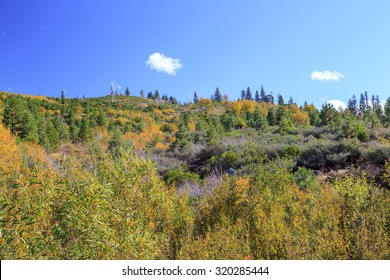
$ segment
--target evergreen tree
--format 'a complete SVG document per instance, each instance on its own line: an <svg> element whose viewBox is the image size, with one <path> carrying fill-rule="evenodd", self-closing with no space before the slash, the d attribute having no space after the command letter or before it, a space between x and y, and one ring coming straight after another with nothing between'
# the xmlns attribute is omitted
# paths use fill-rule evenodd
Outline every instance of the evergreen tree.
<svg viewBox="0 0 390 280"><path fill-rule="evenodd" d="M266 95L263 85L261 86L260 97L260 101L262 102L266 102Z"/></svg>
<svg viewBox="0 0 390 280"><path fill-rule="evenodd" d="M60 139L59 134L57 130L54 126L52 122L53 121L47 121L47 125L45 141L44 145L48 152L52 152L59 147L60 141Z"/></svg>
<svg viewBox="0 0 390 280"><path fill-rule="evenodd" d="M218 87L216 89L213 97L214 97L213 99L218 102L221 102L222 100L222 96Z"/></svg>
<svg viewBox="0 0 390 280"><path fill-rule="evenodd" d="M116 157L119 156L119 150L122 145L123 147L124 142L122 134L119 128L117 127L115 127L112 132L110 141L109 141L108 145L108 149L111 153L113 155Z"/></svg>
<svg viewBox="0 0 390 280"><path fill-rule="evenodd" d="M268 123L267 119L263 114L258 107L256 107L253 113L253 127L257 129L257 130L264 131L268 128Z"/></svg>
<svg viewBox="0 0 390 280"><path fill-rule="evenodd" d="M61 101L62 105L65 105L65 92L63 89L61 92Z"/></svg>
<svg viewBox="0 0 390 280"><path fill-rule="evenodd" d="M97 121L96 121L98 126L105 127L107 126L108 122L108 120L105 112L104 111L100 111L97 117Z"/></svg>
<svg viewBox="0 0 390 280"><path fill-rule="evenodd" d="M23 116L20 128L19 136L23 139L36 143L40 142L39 141L38 128L34 117L32 113L28 110L26 110Z"/></svg>
<svg viewBox="0 0 390 280"><path fill-rule="evenodd" d="M86 142L92 139L92 130L90 126L89 119L87 116L84 116L82 119L79 133L79 137L81 140Z"/></svg>
<svg viewBox="0 0 390 280"><path fill-rule="evenodd" d="M265 102L274 104L274 99L272 91L269 95L266 95L265 100Z"/></svg>
<svg viewBox="0 0 390 280"><path fill-rule="evenodd" d="M360 97L359 108L359 112L361 115L365 114L368 108L368 103L366 98L366 94L361 93Z"/></svg>
<svg viewBox="0 0 390 280"><path fill-rule="evenodd" d="M127 97L130 96L130 91L128 87L126 87L125 94Z"/></svg>
<svg viewBox="0 0 390 280"><path fill-rule="evenodd" d="M160 100L160 95L158 91L159 90L155 90L155 92L153 96L153 99L158 100Z"/></svg>
<svg viewBox="0 0 390 280"><path fill-rule="evenodd" d="M147 94L147 98L150 99L154 99L154 96L152 92L151 91Z"/></svg>
<svg viewBox="0 0 390 280"><path fill-rule="evenodd" d="M255 95L255 100L256 102L260 102L261 100L260 95L258 91L259 90L256 90Z"/></svg>
<svg viewBox="0 0 390 280"><path fill-rule="evenodd" d="M273 107L268 111L267 120L269 125L272 126L276 125L277 123L276 111L275 107Z"/></svg>
<svg viewBox="0 0 390 280"><path fill-rule="evenodd" d="M171 95L169 98L169 102L172 104L178 104L177 100L173 97Z"/></svg>
<svg viewBox="0 0 390 280"><path fill-rule="evenodd" d="M384 112L385 122L388 124L390 124L390 96L389 99L388 97L384 106Z"/></svg>
<svg viewBox="0 0 390 280"><path fill-rule="evenodd" d="M24 115L25 115L27 110L26 105L22 98L18 96L11 96L7 98L7 101L5 105L3 116L3 122L7 128L8 127L11 131L11 133L15 135L19 135L22 129L21 127L23 122Z"/></svg>
<svg viewBox="0 0 390 280"><path fill-rule="evenodd" d="M278 105L284 105L284 100L282 96L283 95L278 94Z"/></svg>
<svg viewBox="0 0 390 280"><path fill-rule="evenodd" d="M252 100L252 96L251 91L249 87L248 86L245 94L245 99L248 100Z"/></svg>
<svg viewBox="0 0 390 280"><path fill-rule="evenodd" d="M292 99L291 95L288 103L290 105L294 104L293 97Z"/></svg>
<svg viewBox="0 0 390 280"><path fill-rule="evenodd" d="M35 120L36 120L37 129L38 129L39 144L44 146L44 145L46 141L46 135L47 125L45 117L41 116L43 115L38 115Z"/></svg>
<svg viewBox="0 0 390 280"><path fill-rule="evenodd" d="M341 116L338 110L335 109L331 104L327 103L328 104L323 105L321 110L319 114L320 122L320 124L324 126L329 125L339 125L341 120Z"/></svg>
<svg viewBox="0 0 390 280"><path fill-rule="evenodd" d="M53 119L53 124L55 128L56 128L58 132L59 138L61 141L65 141L69 140L70 136L69 129L67 125L62 121L59 115L56 115Z"/></svg>
<svg viewBox="0 0 390 280"><path fill-rule="evenodd" d="M194 93L193 101L194 103L198 103L199 101L196 90Z"/></svg>
<svg viewBox="0 0 390 280"><path fill-rule="evenodd" d="M143 89L141 89L140 94L141 98L144 98L145 96Z"/></svg>
<svg viewBox="0 0 390 280"><path fill-rule="evenodd" d="M358 109L356 97L354 94L350 100L349 98L347 109L348 107L348 109L355 117L358 113Z"/></svg>
<svg viewBox="0 0 390 280"><path fill-rule="evenodd" d="M245 98L245 94L246 96L245 90L242 90L241 93L241 100L244 100Z"/></svg>

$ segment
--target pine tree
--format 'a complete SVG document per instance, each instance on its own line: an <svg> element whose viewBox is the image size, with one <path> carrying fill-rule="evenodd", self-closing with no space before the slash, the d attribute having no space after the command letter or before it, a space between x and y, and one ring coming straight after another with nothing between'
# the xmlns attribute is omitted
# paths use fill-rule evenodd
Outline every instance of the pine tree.
<svg viewBox="0 0 390 280"><path fill-rule="evenodd" d="M268 124L271 126L273 126L277 124L276 111L275 107L272 107L269 111L267 117Z"/></svg>
<svg viewBox="0 0 390 280"><path fill-rule="evenodd" d="M141 98L144 98L145 96L143 89L141 89L140 94Z"/></svg>
<svg viewBox="0 0 390 280"><path fill-rule="evenodd" d="M257 129L257 130L264 131L268 128L268 123L267 119L263 114L258 107L256 107L253 113L253 127Z"/></svg>
<svg viewBox="0 0 390 280"><path fill-rule="evenodd" d="M19 136L23 139L34 143L38 143L39 141L38 128L34 117L32 113L28 110L26 110L22 119Z"/></svg>
<svg viewBox="0 0 390 280"><path fill-rule="evenodd" d="M360 97L359 108L359 113L363 115L366 111L367 110L367 106L365 94L361 93Z"/></svg>
<svg viewBox="0 0 390 280"><path fill-rule="evenodd" d="M171 95L169 98L169 102L172 104L178 104L177 100L173 97Z"/></svg>
<svg viewBox="0 0 390 280"><path fill-rule="evenodd" d="M155 92L153 96L153 99L158 100L160 100L160 95L158 91L159 90L155 90Z"/></svg>
<svg viewBox="0 0 390 280"><path fill-rule="evenodd" d="M248 86L245 94L245 99L248 100L252 100L252 96L251 91L249 87Z"/></svg>
<svg viewBox="0 0 390 280"><path fill-rule="evenodd" d="M290 105L294 104L293 97L292 99L291 95L288 103Z"/></svg>
<svg viewBox="0 0 390 280"><path fill-rule="evenodd" d="M90 127L89 118L86 116L85 115L82 119L79 133L79 137L81 140L86 142L92 139L92 131Z"/></svg>
<svg viewBox="0 0 390 280"><path fill-rule="evenodd" d="M242 90L241 93L241 100L244 100L245 98L245 94L246 96L245 90Z"/></svg>
<svg viewBox="0 0 390 280"><path fill-rule="evenodd" d="M260 102L261 100L260 95L258 91L259 90L256 90L255 95L255 100L256 102Z"/></svg>
<svg viewBox="0 0 390 280"><path fill-rule="evenodd" d="M65 92L63 89L61 92L61 101L62 105L65 105Z"/></svg>
<svg viewBox="0 0 390 280"><path fill-rule="evenodd" d="M196 90L194 93L193 101L194 103L198 103L199 101Z"/></svg>
<svg viewBox="0 0 390 280"><path fill-rule="evenodd" d="M263 85L261 86L260 97L260 101L262 102L266 102L266 95Z"/></svg>
<svg viewBox="0 0 390 280"><path fill-rule="evenodd" d="M220 102L222 101L222 96L218 87L217 87L215 91L214 96L213 96L215 101Z"/></svg>
<svg viewBox="0 0 390 280"><path fill-rule="evenodd" d="M278 94L278 105L284 105L284 100L282 96L283 95Z"/></svg>
<svg viewBox="0 0 390 280"><path fill-rule="evenodd" d="M130 91L128 87L126 87L125 95L128 97L129 95L130 97Z"/></svg>
<svg viewBox="0 0 390 280"><path fill-rule="evenodd" d="M354 94L350 100L349 98L347 109L348 107L348 109L355 117L358 113L358 109L356 97Z"/></svg>
<svg viewBox="0 0 390 280"><path fill-rule="evenodd" d="M52 152L59 147L60 141L60 139L59 134L57 130L54 126L52 122L53 121L47 121L47 125L45 141L44 145L48 152Z"/></svg>
<svg viewBox="0 0 390 280"><path fill-rule="evenodd" d="M123 146L124 142L122 134L119 128L115 127L112 133L111 138L111 139L108 144L108 149L114 156L118 156L120 147Z"/></svg>

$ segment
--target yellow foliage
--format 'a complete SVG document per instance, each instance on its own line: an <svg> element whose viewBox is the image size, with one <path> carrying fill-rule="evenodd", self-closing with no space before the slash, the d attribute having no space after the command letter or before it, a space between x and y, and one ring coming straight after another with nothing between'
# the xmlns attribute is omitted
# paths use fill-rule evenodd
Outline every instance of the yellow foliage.
<svg viewBox="0 0 390 280"><path fill-rule="evenodd" d="M83 109L81 105L77 105L75 109L75 111L78 115L79 114L83 113Z"/></svg>
<svg viewBox="0 0 390 280"><path fill-rule="evenodd" d="M242 104L242 111L247 111L251 113L253 113L257 105L257 102L253 100L243 100L241 101L236 101L238 102L242 102L243 106Z"/></svg>
<svg viewBox="0 0 390 280"><path fill-rule="evenodd" d="M171 108L166 108L168 109L163 109L162 112L164 115L167 115L175 113L175 110Z"/></svg>
<svg viewBox="0 0 390 280"><path fill-rule="evenodd" d="M293 104L288 106L292 114L293 123L296 125L300 125L305 126L310 124L310 119L307 113L303 111L301 111L297 105Z"/></svg>
<svg viewBox="0 0 390 280"><path fill-rule="evenodd" d="M29 166L38 165L36 164L41 165L47 167L45 168L50 168L50 164L48 160L47 154L44 148L40 145L35 143L29 142L22 142L21 145L22 151L25 158L26 159Z"/></svg>
<svg viewBox="0 0 390 280"><path fill-rule="evenodd" d="M230 107L233 112L237 114L240 114L241 112L242 107L242 103L240 101L237 101L230 103Z"/></svg>
<svg viewBox="0 0 390 280"><path fill-rule="evenodd" d="M96 128L95 128L93 133L95 137L96 140L102 142L106 143L110 140L110 136L108 132L107 128L98 127Z"/></svg>
<svg viewBox="0 0 390 280"><path fill-rule="evenodd" d="M156 108L155 109L154 107L153 112L157 117L162 117L163 115L162 111Z"/></svg>
<svg viewBox="0 0 390 280"><path fill-rule="evenodd" d="M19 173L22 167L22 158L21 153L15 141L15 138L13 137L8 129L4 128L0 122L0 173L4 176Z"/></svg>
<svg viewBox="0 0 390 280"><path fill-rule="evenodd" d="M188 125L190 131L195 131L196 129L196 122L195 124L192 120Z"/></svg>
<svg viewBox="0 0 390 280"><path fill-rule="evenodd" d="M250 185L250 180L249 178L245 178L239 177L240 178L236 179L236 185L237 195L236 206L246 201L247 199L247 193L249 189Z"/></svg>
<svg viewBox="0 0 390 280"><path fill-rule="evenodd" d="M211 104L212 103L211 99L207 98L200 98L199 101L200 104L204 105Z"/></svg>
<svg viewBox="0 0 390 280"><path fill-rule="evenodd" d="M138 134L133 132L128 132L124 134L124 138L131 141L134 145L136 150L140 151L142 150L155 139L162 138L163 132L161 132L159 126L155 123L153 123L149 122L148 124L142 132Z"/></svg>

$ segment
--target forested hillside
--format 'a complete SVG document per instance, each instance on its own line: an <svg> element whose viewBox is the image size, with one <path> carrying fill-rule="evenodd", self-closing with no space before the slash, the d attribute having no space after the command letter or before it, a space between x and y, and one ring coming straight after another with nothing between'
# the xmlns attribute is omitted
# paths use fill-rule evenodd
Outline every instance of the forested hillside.
<svg viewBox="0 0 390 280"><path fill-rule="evenodd" d="M198 98L196 92L192 103L179 104L175 98L162 95L157 91L139 97L113 94L97 98L67 98L63 93L60 99L0 92L0 259L390 259L390 98L382 106L378 96L369 96L367 92L360 95L359 101L353 95L344 110L325 103L319 111L313 104L296 105L291 97L287 103L281 97L266 93L263 87L253 95L249 86L237 101L231 101L217 89L211 98Z"/></svg>

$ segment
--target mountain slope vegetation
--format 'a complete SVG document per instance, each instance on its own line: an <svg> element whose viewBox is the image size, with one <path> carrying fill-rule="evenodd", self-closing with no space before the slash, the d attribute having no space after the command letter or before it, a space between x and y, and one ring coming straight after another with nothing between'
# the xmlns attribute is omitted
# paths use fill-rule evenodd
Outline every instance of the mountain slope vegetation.
<svg viewBox="0 0 390 280"><path fill-rule="evenodd" d="M281 96L276 99L263 90L252 98L250 89L244 90L240 100L230 101L217 90L211 99L196 97L190 104L179 104L175 98L150 92L146 97L115 95L93 98L52 98L0 92L0 259L390 259L390 127L390 98L382 107L377 96L368 97L367 92L361 95L360 102L353 96L344 110L325 104L319 111L313 104L296 105L292 99L286 104Z"/></svg>

